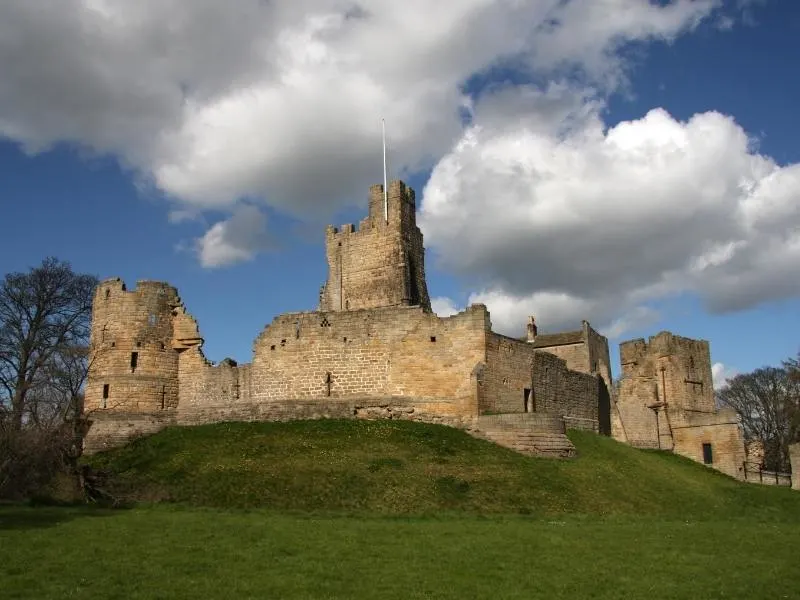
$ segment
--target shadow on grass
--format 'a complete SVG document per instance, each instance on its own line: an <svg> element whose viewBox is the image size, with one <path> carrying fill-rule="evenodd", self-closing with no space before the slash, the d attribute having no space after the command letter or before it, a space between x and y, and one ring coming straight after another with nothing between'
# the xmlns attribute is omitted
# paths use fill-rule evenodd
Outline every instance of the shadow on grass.
<svg viewBox="0 0 800 600"><path fill-rule="evenodd" d="M131 507L106 508L81 505L36 505L9 504L0 506L0 531L15 530L38 529L52 527L62 523L78 519L97 517L106 517L115 515L122 510L126 510Z"/></svg>

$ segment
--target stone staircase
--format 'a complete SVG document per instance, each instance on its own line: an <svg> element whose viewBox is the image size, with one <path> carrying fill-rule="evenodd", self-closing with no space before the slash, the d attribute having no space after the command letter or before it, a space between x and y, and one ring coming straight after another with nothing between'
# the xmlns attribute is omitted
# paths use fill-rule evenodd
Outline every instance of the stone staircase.
<svg viewBox="0 0 800 600"><path fill-rule="evenodd" d="M471 434L527 455L563 458L575 457L575 447L566 435L566 429L564 421L560 416L544 413L511 413L507 414L478 416Z"/></svg>

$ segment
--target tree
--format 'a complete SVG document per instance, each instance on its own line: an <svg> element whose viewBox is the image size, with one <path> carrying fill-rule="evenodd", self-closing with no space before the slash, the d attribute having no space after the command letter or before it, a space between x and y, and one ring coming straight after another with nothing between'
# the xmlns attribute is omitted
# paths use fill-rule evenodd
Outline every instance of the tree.
<svg viewBox="0 0 800 600"><path fill-rule="evenodd" d="M69 263L48 257L38 266L25 273L18 272L7 274L0 285L0 408L4 413L6 427L17 432L27 425L35 426L50 423L59 416L78 415L79 396L86 374L91 314L91 301L97 280L94 276L74 273Z"/></svg>
<svg viewBox="0 0 800 600"><path fill-rule="evenodd" d="M785 365L781 368L775 367L763 367L750 373L737 375L729 380L716 394L719 404L733 408L740 415L745 437L748 441L757 440L763 444L764 452L764 467L769 470L786 471L790 469L788 450L789 444L796 440L800 431L800 411L797 392L800 387L795 371Z"/></svg>

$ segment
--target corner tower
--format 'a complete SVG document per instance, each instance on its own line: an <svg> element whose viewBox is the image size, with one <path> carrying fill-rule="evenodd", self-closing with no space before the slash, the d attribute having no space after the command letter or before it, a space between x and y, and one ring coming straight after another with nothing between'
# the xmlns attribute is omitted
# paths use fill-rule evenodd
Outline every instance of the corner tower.
<svg viewBox="0 0 800 600"><path fill-rule="evenodd" d="M91 339L92 350L85 394L85 412L102 411L106 409L131 413L152 412L174 409L178 402L178 353L173 346L173 310L181 304L176 289L161 282L139 281L135 290L129 291L119 278L103 280L96 288L93 304Z"/></svg>
<svg viewBox="0 0 800 600"><path fill-rule="evenodd" d="M384 207L384 186L379 184L370 187L368 216L362 220L357 231L351 223L339 229L329 225L326 231L326 250L328 265L328 277L320 293L320 311L341 311L396 306L420 306L427 311L431 310L424 269L424 255L423 236L416 223L415 191L400 180L395 180L389 183L386 205Z"/></svg>

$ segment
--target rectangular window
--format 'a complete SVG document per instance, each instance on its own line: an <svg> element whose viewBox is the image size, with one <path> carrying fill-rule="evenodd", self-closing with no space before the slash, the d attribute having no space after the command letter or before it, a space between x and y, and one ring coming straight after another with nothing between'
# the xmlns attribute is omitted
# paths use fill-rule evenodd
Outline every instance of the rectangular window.
<svg viewBox="0 0 800 600"><path fill-rule="evenodd" d="M134 372L137 367L138 361L138 352L132 352L131 354L131 358L130 363L131 371Z"/></svg>
<svg viewBox="0 0 800 600"><path fill-rule="evenodd" d="M102 400L102 407L103 409L107 408L107 400L109 396L110 387L108 383L103 385Z"/></svg>
<svg viewBox="0 0 800 600"><path fill-rule="evenodd" d="M713 462L712 443L703 443L702 447L703 451L703 460L704 464L712 464Z"/></svg>

